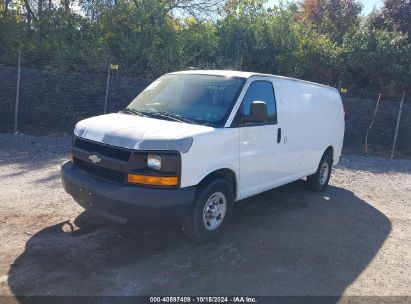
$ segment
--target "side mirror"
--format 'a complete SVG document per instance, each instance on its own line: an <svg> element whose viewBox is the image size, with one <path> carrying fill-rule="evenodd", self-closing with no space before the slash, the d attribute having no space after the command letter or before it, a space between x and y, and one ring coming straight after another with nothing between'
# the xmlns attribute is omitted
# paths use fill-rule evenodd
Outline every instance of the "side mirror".
<svg viewBox="0 0 411 304"><path fill-rule="evenodd" d="M250 110L250 115L242 117L242 122L245 123L259 123L268 121L268 117L267 106L265 102L261 101L254 101L251 103Z"/></svg>

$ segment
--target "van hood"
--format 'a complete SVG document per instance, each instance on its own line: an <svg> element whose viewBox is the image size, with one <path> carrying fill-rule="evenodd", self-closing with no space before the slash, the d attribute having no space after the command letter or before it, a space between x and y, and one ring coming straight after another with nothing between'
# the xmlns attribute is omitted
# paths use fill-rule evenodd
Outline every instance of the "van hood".
<svg viewBox="0 0 411 304"><path fill-rule="evenodd" d="M78 137L107 144L131 149L150 150L176 150L185 153L190 149L193 139L197 135L214 131L214 128L205 126L164 120L118 113L113 113L89 118L78 122L73 133Z"/></svg>

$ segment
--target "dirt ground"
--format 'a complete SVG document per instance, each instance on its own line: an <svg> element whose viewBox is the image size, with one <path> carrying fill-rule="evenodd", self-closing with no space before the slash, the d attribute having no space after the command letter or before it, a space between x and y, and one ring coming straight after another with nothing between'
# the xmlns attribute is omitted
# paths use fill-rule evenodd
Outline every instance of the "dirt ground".
<svg viewBox="0 0 411 304"><path fill-rule="evenodd" d="M59 169L66 158L70 142L69 137L36 137L2 134L0 141L0 295L163 295L302 295L411 296L411 160L395 160L347 155L333 171L330 188L324 193L319 194L308 191L303 180L259 195L238 204L233 221L222 236L212 243L201 245L191 242L175 224L117 225L84 212L61 187Z"/></svg>

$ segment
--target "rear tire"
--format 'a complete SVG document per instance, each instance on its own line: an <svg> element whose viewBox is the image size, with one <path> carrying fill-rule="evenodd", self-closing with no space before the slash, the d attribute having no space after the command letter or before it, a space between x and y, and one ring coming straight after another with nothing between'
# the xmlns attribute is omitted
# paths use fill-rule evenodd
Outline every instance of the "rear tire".
<svg viewBox="0 0 411 304"><path fill-rule="evenodd" d="M193 209L190 215L184 220L180 224L184 232L192 239L198 242L203 243L211 240L220 234L232 216L233 208L233 202L234 196L232 188L228 181L222 178L217 178L206 184L199 186L196 195Z"/></svg>
<svg viewBox="0 0 411 304"><path fill-rule="evenodd" d="M331 174L331 170L333 162L332 158L329 154L325 154L322 158L319 165L316 173L312 175L307 177L307 183L310 189L315 192L322 192L326 190L328 186L329 181Z"/></svg>

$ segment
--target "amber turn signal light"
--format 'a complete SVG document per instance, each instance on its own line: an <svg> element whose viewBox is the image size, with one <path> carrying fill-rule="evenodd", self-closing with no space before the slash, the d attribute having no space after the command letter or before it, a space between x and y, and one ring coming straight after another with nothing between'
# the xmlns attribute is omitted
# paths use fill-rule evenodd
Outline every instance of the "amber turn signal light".
<svg viewBox="0 0 411 304"><path fill-rule="evenodd" d="M127 180L130 183L147 185L168 186L176 186L178 183L178 177L172 176L167 177L163 176L150 176L146 175L128 174Z"/></svg>

